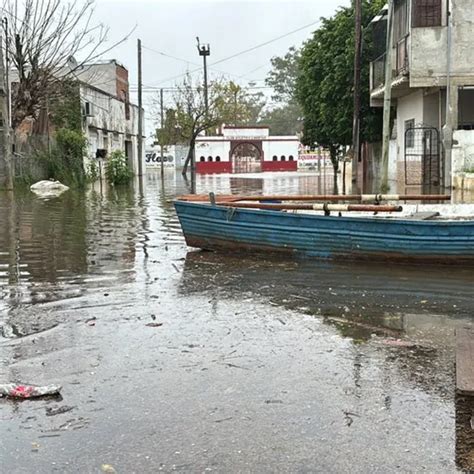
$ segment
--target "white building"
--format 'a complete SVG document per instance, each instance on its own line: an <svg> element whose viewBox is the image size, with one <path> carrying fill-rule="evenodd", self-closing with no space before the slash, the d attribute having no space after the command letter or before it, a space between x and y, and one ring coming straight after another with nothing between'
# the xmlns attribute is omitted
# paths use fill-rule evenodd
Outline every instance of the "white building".
<svg viewBox="0 0 474 474"><path fill-rule="evenodd" d="M474 10L472 0L394 0L393 31L393 42L390 51L392 62L392 103L396 109L396 126L392 136L395 142L390 155L391 169L396 170L397 176L391 176L403 186L431 186L440 183L450 186L454 174L469 166L474 166L474 153L468 151L468 144L474 143L474 67L472 52L474 33ZM371 63L371 106L383 106L385 72L386 11L373 21L376 44L380 46L379 52L383 54ZM448 77L450 78L449 97L447 97Z"/></svg>
<svg viewBox="0 0 474 474"><path fill-rule="evenodd" d="M263 126L237 127L225 126L221 136L200 136L196 141L195 155L196 159L196 172L202 174L227 173L240 173L274 171L297 171L298 163L298 152L300 144L297 136L270 136L269 127Z"/></svg>
<svg viewBox="0 0 474 474"><path fill-rule="evenodd" d="M137 175L139 169L138 142L138 106L130 103L128 75L128 70L123 66L114 60L87 65L77 74L80 81L80 92L83 121L83 129L88 141L89 151L88 160L97 160L101 165L105 163L109 154L115 150L122 150L127 157L130 169ZM144 145L144 136L141 141ZM142 164L145 158L142 156Z"/></svg>

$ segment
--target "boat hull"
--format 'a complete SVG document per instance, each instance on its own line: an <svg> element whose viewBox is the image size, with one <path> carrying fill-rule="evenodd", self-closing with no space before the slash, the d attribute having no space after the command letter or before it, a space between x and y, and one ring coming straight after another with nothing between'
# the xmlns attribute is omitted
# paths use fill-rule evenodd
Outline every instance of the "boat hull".
<svg viewBox="0 0 474 474"><path fill-rule="evenodd" d="M277 211L228 208L206 204L175 201L175 206L188 246L209 250L243 250L293 253L314 257L329 259L368 259L405 261L409 262L418 261L445 263L474 263L474 220L459 221L392 219L361 217L344 217L297 214Z"/></svg>

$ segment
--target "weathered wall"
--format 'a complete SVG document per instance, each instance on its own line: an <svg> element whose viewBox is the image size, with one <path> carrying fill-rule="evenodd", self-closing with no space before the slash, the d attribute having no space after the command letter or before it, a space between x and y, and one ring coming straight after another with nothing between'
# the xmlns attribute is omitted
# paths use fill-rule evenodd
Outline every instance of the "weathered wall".
<svg viewBox="0 0 474 474"><path fill-rule="evenodd" d="M453 149L452 153L453 167L453 173L463 172L469 170L474 170L474 131L459 130L454 132L453 137Z"/></svg>
<svg viewBox="0 0 474 474"><path fill-rule="evenodd" d="M416 87L446 86L447 66L447 26L436 27L412 28L410 40L410 87ZM474 85L474 69L472 63L472 40L474 36L474 10L472 0L452 0L452 46L451 63L453 82L459 85Z"/></svg>
<svg viewBox="0 0 474 474"><path fill-rule="evenodd" d="M138 127L138 107L134 105L129 105L129 119L127 119L126 112L126 104L112 96L83 84L81 87L81 102L84 109L86 101L90 104L92 113L90 117L84 117L84 131L88 139L89 147L89 160L86 160L86 166L91 158L95 157L97 149L106 149L108 153L114 150L119 150L126 151L126 141L132 142L131 150L133 155L128 159L135 174L138 170L138 151L137 147ZM141 159L144 161L144 155Z"/></svg>
<svg viewBox="0 0 474 474"><path fill-rule="evenodd" d="M268 141L264 141L263 144L264 159L267 161L272 161L275 155L279 161L283 155L287 161L290 156L293 156L294 160L297 161L298 155L299 145L299 141L294 137L287 137L287 139L282 137L281 139Z"/></svg>
<svg viewBox="0 0 474 474"><path fill-rule="evenodd" d="M77 73L78 79L92 86L102 90L110 95L117 96L117 64L113 61L100 63L85 66L82 70Z"/></svg>

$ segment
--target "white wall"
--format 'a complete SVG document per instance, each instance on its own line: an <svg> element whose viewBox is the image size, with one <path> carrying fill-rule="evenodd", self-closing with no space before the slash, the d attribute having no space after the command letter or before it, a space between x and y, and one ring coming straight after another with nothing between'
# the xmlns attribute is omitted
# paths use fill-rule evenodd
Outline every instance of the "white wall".
<svg viewBox="0 0 474 474"><path fill-rule="evenodd" d="M299 145L299 140L294 140L290 141L288 140L272 140L270 141L264 141L262 145L264 154L265 161L272 161L273 156L276 155L279 160L282 155L286 156L287 161L290 155L292 155L296 161L298 157Z"/></svg>
<svg viewBox="0 0 474 474"><path fill-rule="evenodd" d="M80 88L81 96L81 106L84 114L86 101L91 105L92 116L88 117L84 117L83 127L88 141L90 154L89 159L94 158L97 148L106 148L109 153L114 150L123 150L125 153L125 141L132 141L132 157L129 157L131 167L134 173L138 173L138 152L137 148L138 124L138 107L134 105L130 105L130 118L126 120L126 104L123 102L107 94L82 84ZM89 165L87 159L85 165Z"/></svg>
<svg viewBox="0 0 474 474"><path fill-rule="evenodd" d="M398 99L397 104L397 133L398 155L398 160L400 161L404 159L405 140L405 122L408 120L415 119L415 126L423 124L424 116L423 117L424 107L423 93L420 89L411 94Z"/></svg>
<svg viewBox="0 0 474 474"><path fill-rule="evenodd" d="M464 171L467 169L474 169L474 131L459 130L454 132L453 139L452 161L453 163L452 167L453 173L459 173Z"/></svg>
<svg viewBox="0 0 474 474"><path fill-rule="evenodd" d="M195 150L196 162L200 162L200 157L203 156L207 159L210 156L214 157L213 158L215 162L215 156L219 156L224 163L229 161L230 146L230 142L226 141L205 141L197 140Z"/></svg>

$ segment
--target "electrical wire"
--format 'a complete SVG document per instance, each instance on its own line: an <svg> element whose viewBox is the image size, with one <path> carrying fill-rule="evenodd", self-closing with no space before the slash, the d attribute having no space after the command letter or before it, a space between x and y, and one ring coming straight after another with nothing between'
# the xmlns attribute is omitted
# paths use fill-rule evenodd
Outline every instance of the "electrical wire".
<svg viewBox="0 0 474 474"><path fill-rule="evenodd" d="M244 54L246 54L260 48L268 45L274 42L287 37L293 34L308 28L315 25L319 24L321 21L321 19L303 26L262 43L258 44L254 46L236 53L210 64L209 69L216 65L227 61ZM187 74L193 74L203 69L202 65L201 67L184 73L160 80L155 86L177 79L186 75ZM158 52L158 54L162 54L167 56L172 57L172 56L165 53ZM179 58L174 57L175 60ZM183 60L179 59L181 61Z"/></svg>

